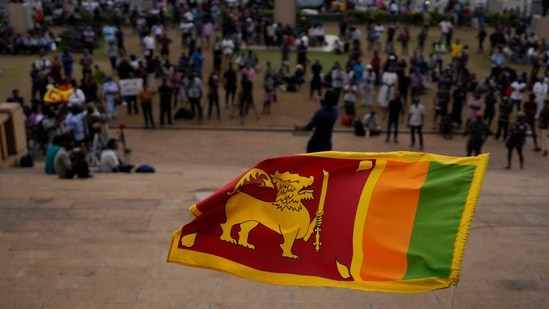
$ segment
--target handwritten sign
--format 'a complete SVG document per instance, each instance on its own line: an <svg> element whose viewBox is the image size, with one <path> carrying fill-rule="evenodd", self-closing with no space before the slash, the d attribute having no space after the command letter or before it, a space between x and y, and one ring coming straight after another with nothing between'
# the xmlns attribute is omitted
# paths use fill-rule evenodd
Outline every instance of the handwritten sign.
<svg viewBox="0 0 549 309"><path fill-rule="evenodd" d="M135 96L139 94L143 87L143 79L141 78L132 78L130 79L122 79L119 81L121 96Z"/></svg>

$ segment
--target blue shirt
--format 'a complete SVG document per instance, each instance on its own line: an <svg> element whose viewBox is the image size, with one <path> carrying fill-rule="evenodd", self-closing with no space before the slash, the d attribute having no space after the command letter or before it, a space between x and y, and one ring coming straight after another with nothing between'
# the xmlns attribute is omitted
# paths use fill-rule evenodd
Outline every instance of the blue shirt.
<svg viewBox="0 0 549 309"><path fill-rule="evenodd" d="M363 81L363 75L365 68L362 64L355 64L353 67L355 81L358 83Z"/></svg>
<svg viewBox="0 0 549 309"><path fill-rule="evenodd" d="M54 160L57 153L61 148L60 146L54 145L50 145L47 149L45 161L45 173L48 174L56 174Z"/></svg>
<svg viewBox="0 0 549 309"><path fill-rule="evenodd" d="M196 51L195 51L192 56L194 65L196 69L201 69L203 66L202 56L200 52Z"/></svg>

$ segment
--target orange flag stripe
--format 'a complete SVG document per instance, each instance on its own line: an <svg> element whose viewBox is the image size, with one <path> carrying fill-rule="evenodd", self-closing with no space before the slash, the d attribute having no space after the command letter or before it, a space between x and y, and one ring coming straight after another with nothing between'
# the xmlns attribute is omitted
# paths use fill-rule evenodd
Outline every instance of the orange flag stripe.
<svg viewBox="0 0 549 309"><path fill-rule="evenodd" d="M376 184L371 196L363 231L362 249L363 257L360 269L360 278L365 281L377 281L400 280L407 273L407 253L409 246L421 187L425 181L429 166L429 161L412 163L392 161L388 160Z"/></svg>

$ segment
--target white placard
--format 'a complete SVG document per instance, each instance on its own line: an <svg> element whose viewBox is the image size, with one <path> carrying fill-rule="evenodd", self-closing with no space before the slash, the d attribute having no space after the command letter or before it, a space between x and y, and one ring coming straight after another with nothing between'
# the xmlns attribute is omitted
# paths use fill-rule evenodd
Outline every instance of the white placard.
<svg viewBox="0 0 549 309"><path fill-rule="evenodd" d="M119 82L120 88L120 92L121 96L135 96L139 94L143 87L143 79L141 78L132 78L130 79L121 79Z"/></svg>

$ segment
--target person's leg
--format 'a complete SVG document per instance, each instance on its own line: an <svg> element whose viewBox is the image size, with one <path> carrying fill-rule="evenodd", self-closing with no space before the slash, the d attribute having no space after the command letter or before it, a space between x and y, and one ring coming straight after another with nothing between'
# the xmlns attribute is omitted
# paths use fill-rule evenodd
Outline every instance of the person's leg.
<svg viewBox="0 0 549 309"><path fill-rule="evenodd" d="M211 114L213 102L213 98L214 97L210 96L208 98L208 119L212 118L211 117Z"/></svg>
<svg viewBox="0 0 549 309"><path fill-rule="evenodd" d="M387 130L387 134L385 142L389 142L390 140L391 131L392 123L392 119L389 119L388 121Z"/></svg>
<svg viewBox="0 0 549 309"><path fill-rule="evenodd" d="M166 113L166 109L165 104L164 102L161 102L160 111L160 125L163 126L165 122L164 123Z"/></svg>
<svg viewBox="0 0 549 309"><path fill-rule="evenodd" d="M399 121L397 118L394 122L394 142L397 143L398 143L398 131Z"/></svg>
<svg viewBox="0 0 549 309"><path fill-rule="evenodd" d="M412 126L410 127L411 137L411 145L409 146L413 147L415 144L415 132L417 128L416 126Z"/></svg>
<svg viewBox="0 0 549 309"><path fill-rule="evenodd" d="M142 103L141 106L142 111L144 119L145 124L145 128L148 128L149 126L149 121L147 113L147 103Z"/></svg>
<svg viewBox="0 0 549 309"><path fill-rule="evenodd" d="M219 101L219 97L220 96L216 95L214 97L214 102L217 114L217 119L220 119L220 110Z"/></svg>
<svg viewBox="0 0 549 309"><path fill-rule="evenodd" d="M418 126L417 128L419 140L420 149L423 149L424 144L423 143L423 137L422 130L422 126Z"/></svg>
<svg viewBox="0 0 549 309"><path fill-rule="evenodd" d="M524 159L523 157L522 146L518 146L520 147L517 147L518 156L519 156L520 169L523 169Z"/></svg>
<svg viewBox="0 0 549 309"><path fill-rule="evenodd" d="M193 115L196 115L195 107L196 103L196 98L189 98L189 101L191 106L191 110Z"/></svg>
<svg viewBox="0 0 549 309"><path fill-rule="evenodd" d="M532 133L532 136L534 144L535 150L538 151L542 149L538 146L538 144L536 130L535 122L531 122L533 123L529 123L530 128Z"/></svg>
<svg viewBox="0 0 549 309"><path fill-rule="evenodd" d="M515 146L508 146L507 149L508 147L507 160L507 164L506 169L510 169L511 167L512 154L514 147Z"/></svg>

